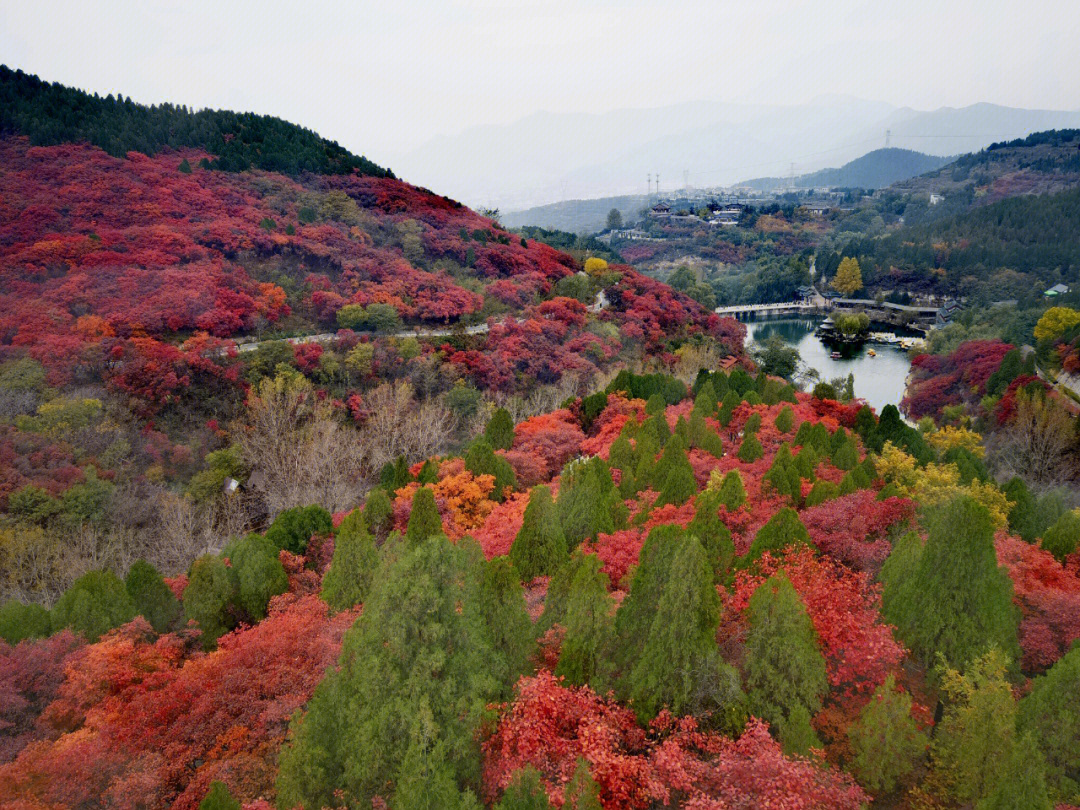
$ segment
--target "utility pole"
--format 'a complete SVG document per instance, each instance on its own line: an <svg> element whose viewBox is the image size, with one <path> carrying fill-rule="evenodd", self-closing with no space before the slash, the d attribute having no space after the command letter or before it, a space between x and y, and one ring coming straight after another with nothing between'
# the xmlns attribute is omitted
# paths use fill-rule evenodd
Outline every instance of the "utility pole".
<svg viewBox="0 0 1080 810"><path fill-rule="evenodd" d="M660 193L660 189L659 178L660 176L658 172L656 175L656 193L659 198Z"/></svg>
<svg viewBox="0 0 1080 810"><path fill-rule="evenodd" d="M886 129L885 148L890 148L891 129Z"/></svg>
<svg viewBox="0 0 1080 810"><path fill-rule="evenodd" d="M652 176L651 172L647 174L647 197L651 196L652 190Z"/></svg>

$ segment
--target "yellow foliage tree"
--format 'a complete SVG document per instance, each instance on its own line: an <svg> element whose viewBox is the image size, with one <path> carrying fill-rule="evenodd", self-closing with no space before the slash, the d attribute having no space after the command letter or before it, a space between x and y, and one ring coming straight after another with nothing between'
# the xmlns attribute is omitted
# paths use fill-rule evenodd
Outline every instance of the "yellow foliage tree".
<svg viewBox="0 0 1080 810"><path fill-rule="evenodd" d="M834 277L830 283L831 287L845 296L849 296L863 287L860 265L856 258L844 257L841 262Z"/></svg>
<svg viewBox="0 0 1080 810"><path fill-rule="evenodd" d="M587 274L591 276L596 276L602 274L607 271L608 267L607 261L601 258L595 257L589 257L584 264L584 269Z"/></svg>
<svg viewBox="0 0 1080 810"><path fill-rule="evenodd" d="M1080 311L1065 307L1051 307L1041 316L1034 329L1034 337L1038 340L1048 339L1052 340L1061 336L1065 331L1080 324Z"/></svg>
<svg viewBox="0 0 1080 810"><path fill-rule="evenodd" d="M985 455L985 449L982 444L982 438L980 434L965 428L960 427L946 426L939 430L929 433L925 439L941 454L955 448L962 448L982 459Z"/></svg>
<svg viewBox="0 0 1080 810"><path fill-rule="evenodd" d="M879 474L886 482L894 484L906 496L912 498L925 506L931 506L947 502L960 495L968 495L987 508L997 528L1004 528L1007 524L1010 505L1004 493L992 484L975 480L966 485L960 483L960 470L955 464L940 464L934 463L919 467L914 458L887 442L875 466Z"/></svg>

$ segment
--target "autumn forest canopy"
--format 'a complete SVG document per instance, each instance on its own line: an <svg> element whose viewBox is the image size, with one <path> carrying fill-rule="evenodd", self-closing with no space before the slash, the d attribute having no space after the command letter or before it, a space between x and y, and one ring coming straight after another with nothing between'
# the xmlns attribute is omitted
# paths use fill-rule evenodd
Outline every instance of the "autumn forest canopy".
<svg viewBox="0 0 1080 810"><path fill-rule="evenodd" d="M102 99L0 67L0 806L16 808L331 808L692 808L1067 808L1080 806L1080 521L1077 509L1077 405L1055 381L1080 371L1080 310L1069 297L1035 316L971 317L936 332L914 362L905 400L874 413L847 384L799 388L789 354L744 351L745 326L714 313L715 291L688 271L663 284L592 242L541 229L507 230L494 218L410 184L308 131L273 118ZM1026 198L924 226L975 249L1018 264L1038 249L1013 250L1032 221L1067 221L1074 200ZM838 255L830 274L838 290L873 281L878 257L909 249L890 239ZM791 279L765 269L754 283L786 285ZM1063 235L1039 255L1057 263ZM778 229L758 241L795 245Z"/></svg>

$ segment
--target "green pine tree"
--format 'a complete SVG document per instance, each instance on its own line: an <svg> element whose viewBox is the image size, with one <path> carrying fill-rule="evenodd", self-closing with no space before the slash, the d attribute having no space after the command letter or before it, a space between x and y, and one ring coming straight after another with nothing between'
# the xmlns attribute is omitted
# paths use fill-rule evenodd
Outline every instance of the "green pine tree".
<svg viewBox="0 0 1080 810"><path fill-rule="evenodd" d="M215 555L205 555L194 562L190 571L188 584L183 593L184 618L197 622L202 634L201 639L204 649L213 649L219 637L235 627L235 620L229 610L237 596L237 584L221 558Z"/></svg>
<svg viewBox="0 0 1080 810"><path fill-rule="evenodd" d="M1044 759L1047 781L1055 796L1062 801L1074 804L1080 803L1080 701L1076 700L1080 692L1080 644L1074 643L1071 649L1043 675L1034 679L1030 693L1021 700L1018 707L1017 728L1020 733L1033 735Z"/></svg>
<svg viewBox="0 0 1080 810"><path fill-rule="evenodd" d="M599 786L591 775L588 763L584 758L579 757L573 776L566 786L564 793L565 802L563 806L566 810L602 810Z"/></svg>
<svg viewBox="0 0 1080 810"><path fill-rule="evenodd" d="M747 496L740 473L736 470L731 470L725 476L718 491L721 503L731 512L737 509L746 501Z"/></svg>
<svg viewBox="0 0 1080 810"><path fill-rule="evenodd" d="M660 494L654 506L658 506L666 504L681 505L697 492L697 484L692 467L687 457L682 440L676 435L667 445L655 471L654 488L658 489Z"/></svg>
<svg viewBox="0 0 1080 810"><path fill-rule="evenodd" d="M777 727L777 736L782 746L784 753L790 756L810 756L810 748L822 750L823 746L812 726L810 715L805 705L797 702L786 717L782 718Z"/></svg>
<svg viewBox="0 0 1080 810"><path fill-rule="evenodd" d="M794 416L793 409L789 406L785 406L779 412L774 423L777 430L781 433L785 434L792 431L794 424Z"/></svg>
<svg viewBox="0 0 1080 810"><path fill-rule="evenodd" d="M548 487L539 485L532 489L521 527L510 549L510 558L523 581L530 582L538 576L551 576L566 562L568 552L566 539Z"/></svg>
<svg viewBox="0 0 1080 810"><path fill-rule="evenodd" d="M840 493L838 485L828 481L821 480L815 483L806 497L804 505L809 508L818 505L834 498L838 497Z"/></svg>
<svg viewBox="0 0 1080 810"><path fill-rule="evenodd" d="M51 613L51 625L53 632L66 628L84 636L91 642L96 642L102 634L131 620L135 615L135 606L122 581L112 571L100 570L89 572L78 578L64 593L53 607Z"/></svg>
<svg viewBox="0 0 1080 810"><path fill-rule="evenodd" d="M671 561L684 538L685 532L679 525L660 525L650 531L639 554L639 561L630 584L629 591L619 607L615 617L615 641L612 659L615 671L620 678L625 678L639 658L648 634L667 579Z"/></svg>
<svg viewBox="0 0 1080 810"><path fill-rule="evenodd" d="M496 673L508 671L492 644L480 607L472 597L478 576L475 546L458 547L437 534L406 547L377 579L362 614L346 634L338 669L332 669L316 689L305 714L294 719L289 741L280 755L277 790L280 807L368 806L374 796L388 796L391 806L406 806L430 794L458 806L450 788L478 788L480 771L479 728L486 706L510 687L499 682Z"/></svg>
<svg viewBox="0 0 1080 810"><path fill-rule="evenodd" d="M415 493L413 499L405 536L408 543L414 547L433 536L443 534L442 520L435 501L433 488L427 487L421 487Z"/></svg>
<svg viewBox="0 0 1080 810"><path fill-rule="evenodd" d="M706 489L695 498L695 516L687 528L687 532L697 538L701 543L718 582L724 581L729 576L735 555L735 548L731 532L719 517L718 511L722 503L719 491Z"/></svg>
<svg viewBox="0 0 1080 810"><path fill-rule="evenodd" d="M702 685L698 681L704 662L714 660L719 654L715 638L720 616L720 602L714 582L713 570L699 541L691 535L683 538L674 551L650 627L639 657L626 681L625 689L640 720L649 721L666 705L677 716L691 710Z"/></svg>
<svg viewBox="0 0 1080 810"><path fill-rule="evenodd" d="M1042 536L1041 545L1045 550L1053 554L1060 562L1064 562L1066 557L1075 552L1080 542L1080 517L1074 509L1062 514L1055 524L1045 531Z"/></svg>
<svg viewBox="0 0 1080 810"><path fill-rule="evenodd" d="M797 705L802 705L811 715L819 709L828 686L824 659L819 649L817 635L800 597L783 573L778 573L760 585L751 597L747 611L749 628L746 639L746 684L752 708L756 715L777 726L783 722Z"/></svg>
<svg viewBox="0 0 1080 810"><path fill-rule="evenodd" d="M125 588L135 607L136 613L143 616L158 633L164 633L177 621L182 613L182 605L165 583L160 573L151 564L139 559L130 568L125 578Z"/></svg>
<svg viewBox="0 0 1080 810"><path fill-rule="evenodd" d="M991 795L976 804L976 810L1052 810L1053 804L1048 795L1041 754L1034 738L1031 734L1024 734L1013 746L1005 771L1001 776L997 787Z"/></svg>
<svg viewBox="0 0 1080 810"><path fill-rule="evenodd" d="M1036 501L1034 497L1022 479L1015 475L1002 489L1007 498L1012 504L1008 517L1009 527L1011 531L1020 536L1027 542L1033 542L1039 534Z"/></svg>
<svg viewBox="0 0 1080 810"><path fill-rule="evenodd" d="M662 415L666 412L667 402L661 393L653 393L647 400L645 409L645 413L650 416Z"/></svg>
<svg viewBox="0 0 1080 810"><path fill-rule="evenodd" d="M911 715L912 700L909 694L896 688L894 676L890 674L884 683L877 688L856 722L849 727L848 734L852 751L851 769L863 786L877 794L892 793L913 771L918 760L925 756L929 740L927 734L919 729Z"/></svg>
<svg viewBox="0 0 1080 810"><path fill-rule="evenodd" d="M365 526L375 539L377 544L381 544L387 537L391 530L393 522L393 508L392 503L385 489L375 488L368 493L362 513L363 522Z"/></svg>
<svg viewBox="0 0 1080 810"><path fill-rule="evenodd" d="M506 489L513 490L517 487L516 475L511 465L503 457L495 455L491 445L484 439L477 439L470 447L465 457L465 466L474 476L485 475L492 475L494 479L494 488L491 496L493 500L500 502L504 500Z"/></svg>
<svg viewBox="0 0 1080 810"><path fill-rule="evenodd" d="M567 607L571 586L578 571L588 560L590 556L580 549L570 555L566 562L560 567L550 579L544 602L544 609L537 623L537 632L542 634L556 624L565 624Z"/></svg>
<svg viewBox="0 0 1080 810"><path fill-rule="evenodd" d="M230 573L237 587L236 603L253 623L265 618L268 604L273 596L285 592L288 587L288 579L273 543L262 535L251 534L230 543L222 553L230 562Z"/></svg>
<svg viewBox="0 0 1080 810"><path fill-rule="evenodd" d="M378 555L374 540L364 524L363 515L355 510L343 520L336 532L333 559L323 579L321 595L333 611L345 610L364 602L372 586L378 562Z"/></svg>
<svg viewBox="0 0 1080 810"><path fill-rule="evenodd" d="M831 459L834 466L842 470L854 470L858 464L858 453L854 443L850 440L846 440L841 443L832 453Z"/></svg>
<svg viewBox="0 0 1080 810"><path fill-rule="evenodd" d="M731 421L734 411L742 400L741 395L733 389L729 389L723 397L718 416L718 421L722 426L727 427Z"/></svg>
<svg viewBox="0 0 1080 810"><path fill-rule="evenodd" d="M770 520L759 529L744 560L745 564L758 559L764 552L769 551L774 555L795 544L811 546L810 537L797 512L788 506L779 510Z"/></svg>
<svg viewBox="0 0 1080 810"><path fill-rule="evenodd" d="M998 564L993 542L994 524L986 508L969 497L961 496L935 511L930 521L928 538L917 565L909 576L889 577L883 598L884 617L897 627L898 633L916 656L931 664L940 653L951 666L963 666L992 645L996 645L1014 660L1019 657L1016 610L1012 602L1013 590L1009 576Z"/></svg>
<svg viewBox="0 0 1080 810"><path fill-rule="evenodd" d="M569 548L574 549L582 542L596 536L599 532L612 533L615 529L617 492L602 460L597 458L596 462L572 461L564 470L560 479L560 489L556 504L560 522Z"/></svg>
<svg viewBox="0 0 1080 810"><path fill-rule="evenodd" d="M0 638L13 646L24 639L44 638L51 633L50 614L45 608L37 604L25 604L12 599L0 606Z"/></svg>
<svg viewBox="0 0 1080 810"><path fill-rule="evenodd" d="M329 535L332 531L332 517L328 511L317 505L311 505L307 507L298 507L281 512L264 535L276 548L287 550L294 554L303 555L306 551L308 542L313 535Z"/></svg>
<svg viewBox="0 0 1080 810"><path fill-rule="evenodd" d="M515 430L513 420L506 408L498 408L487 424L484 435L491 447L497 450L507 450L512 447L515 437Z"/></svg>
<svg viewBox="0 0 1080 810"><path fill-rule="evenodd" d="M241 810L241 803L234 798L226 785L222 781L213 780L207 793L199 805L199 810Z"/></svg>
<svg viewBox="0 0 1080 810"><path fill-rule="evenodd" d="M497 557L488 562L483 559L483 554L473 539L467 537L460 544L472 544L476 558L473 565L478 574L476 586L476 603L484 625L489 631L491 645L497 655L492 662L494 676L507 690L502 696L507 699L511 697L510 690L520 676L528 670L535 643L532 622L528 614L523 589L513 565L507 557Z"/></svg>
<svg viewBox="0 0 1080 810"><path fill-rule="evenodd" d="M707 381L698 391L695 397L694 405L692 413L702 417L710 417L715 414L718 406L718 401L712 385Z"/></svg>
<svg viewBox="0 0 1080 810"><path fill-rule="evenodd" d="M556 674L564 677L572 684L597 686L613 630L612 610L613 602L608 590L609 583L607 575L600 570L602 563L595 555L588 555L577 569L568 594L565 618L566 633L563 640Z"/></svg>
<svg viewBox="0 0 1080 810"><path fill-rule="evenodd" d="M531 766L527 766L514 773L500 801L495 806L496 810L549 810L550 804L542 781L538 771Z"/></svg>
<svg viewBox="0 0 1080 810"><path fill-rule="evenodd" d="M744 463L751 463L763 457L764 453L762 446L756 436L756 433L745 433L736 457Z"/></svg>

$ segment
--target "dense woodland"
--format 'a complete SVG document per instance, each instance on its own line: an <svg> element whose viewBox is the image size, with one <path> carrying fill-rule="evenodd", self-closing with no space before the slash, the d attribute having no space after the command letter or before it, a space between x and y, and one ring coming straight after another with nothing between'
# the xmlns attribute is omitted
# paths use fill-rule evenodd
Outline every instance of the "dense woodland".
<svg viewBox="0 0 1080 810"><path fill-rule="evenodd" d="M598 256L572 255L500 225L444 198L344 163L309 171L309 132L276 167L216 165L215 131L111 154L90 136L123 139L126 125L169 112L87 97L8 74L5 86L27 90L0 141L0 716L0 806L31 810L63 808L599 808L1080 808L1080 519L1071 495L1078 467L1075 405L1037 374L1080 370L1080 311L1064 306L1009 322L1035 355L960 322L915 363L903 419L894 405L878 413L827 383L803 393L766 354L744 355L744 328L709 311L711 286L690 270L672 269L670 286ZM809 252L801 246L760 271L803 277ZM785 230L788 212L755 212L755 226ZM837 277L859 272L836 254Z"/></svg>

